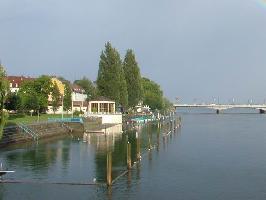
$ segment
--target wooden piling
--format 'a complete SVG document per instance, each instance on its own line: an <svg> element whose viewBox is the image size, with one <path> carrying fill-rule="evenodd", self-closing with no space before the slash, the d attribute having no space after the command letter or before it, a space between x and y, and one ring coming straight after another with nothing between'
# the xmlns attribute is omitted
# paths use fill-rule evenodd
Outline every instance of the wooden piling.
<svg viewBox="0 0 266 200"><path fill-rule="evenodd" d="M108 152L107 155L107 186L111 186L112 184L112 152Z"/></svg>
<svg viewBox="0 0 266 200"><path fill-rule="evenodd" d="M132 165L131 158L131 145L128 141L127 146L127 168L130 169L131 169Z"/></svg>
<svg viewBox="0 0 266 200"><path fill-rule="evenodd" d="M137 147L137 159L139 162L141 158L140 147L140 139L137 131L136 133Z"/></svg>

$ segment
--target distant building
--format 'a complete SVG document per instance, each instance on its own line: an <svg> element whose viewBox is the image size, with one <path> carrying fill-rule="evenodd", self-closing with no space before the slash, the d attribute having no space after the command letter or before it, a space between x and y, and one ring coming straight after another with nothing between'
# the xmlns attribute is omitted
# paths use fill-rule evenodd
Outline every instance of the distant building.
<svg viewBox="0 0 266 200"><path fill-rule="evenodd" d="M75 84L71 84L72 93L73 111L81 111L85 113L86 112L87 112L88 103L87 102L87 94L86 94L84 89L81 87Z"/></svg>
<svg viewBox="0 0 266 200"><path fill-rule="evenodd" d="M62 99L62 98L64 95L65 85L61 82L63 81L61 81L55 77L53 77L52 76L51 81L54 85L57 85L61 98L61 101L59 102L59 106L57 110L54 113L52 103L53 98L51 94L49 95L48 96L48 107L46 112L49 114L54 114L52 113L58 114L63 112Z"/></svg>
<svg viewBox="0 0 266 200"><path fill-rule="evenodd" d="M31 77L17 76L7 76L7 78L10 83L10 91L13 93L17 93L19 90L21 86L24 81L34 80L35 79Z"/></svg>
<svg viewBox="0 0 266 200"><path fill-rule="evenodd" d="M71 84L70 86L72 91L71 95L72 103L72 109L70 109L69 111L65 111L63 112L71 113L77 111L87 112L87 94L86 94L84 89L79 86L75 84ZM47 113L49 114L53 114L53 113L57 114L61 114L63 110L62 106L62 102L59 103L59 108L54 113L53 108L51 103L52 101L52 97L53 96L49 95L48 100L50 102L48 108ZM61 96L65 95L64 94L64 90L65 86L60 80L55 77L54 77L51 79L53 83L57 85Z"/></svg>

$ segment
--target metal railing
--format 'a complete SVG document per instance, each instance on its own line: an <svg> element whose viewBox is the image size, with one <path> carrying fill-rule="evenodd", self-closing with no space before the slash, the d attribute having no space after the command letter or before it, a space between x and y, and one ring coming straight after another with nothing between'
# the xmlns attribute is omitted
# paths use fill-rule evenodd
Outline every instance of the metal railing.
<svg viewBox="0 0 266 200"><path fill-rule="evenodd" d="M73 132L73 129L69 126L64 123L62 123L62 127L66 128L66 129L70 131L68 132Z"/></svg>
<svg viewBox="0 0 266 200"><path fill-rule="evenodd" d="M31 129L25 125L21 123L19 123L18 126L24 133L26 133L31 136L34 140L38 140L38 134Z"/></svg>
<svg viewBox="0 0 266 200"><path fill-rule="evenodd" d="M83 119L81 118L48 118L48 122L54 122L67 123L71 123L69 122L76 123L82 123L83 125Z"/></svg>

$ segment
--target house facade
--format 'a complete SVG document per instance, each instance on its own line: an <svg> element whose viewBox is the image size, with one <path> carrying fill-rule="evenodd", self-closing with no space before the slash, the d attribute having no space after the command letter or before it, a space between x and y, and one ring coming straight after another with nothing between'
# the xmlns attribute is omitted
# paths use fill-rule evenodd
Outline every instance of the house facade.
<svg viewBox="0 0 266 200"><path fill-rule="evenodd" d="M79 86L75 84L70 84L71 92L71 96L72 104L71 109L67 111L63 111L63 107L62 105L64 102L63 97L59 104L58 110L54 112L51 103L49 103L48 109L47 112L49 114L54 114L52 113L58 114L62 114L62 112L72 114L70 113L74 113L76 111L82 111L83 113L87 112L87 104L88 106L87 99L87 94L86 94L84 89ZM56 78L51 78L52 82L58 86L59 90L61 96L64 96L64 92L65 86L62 82ZM52 97L50 96L49 95L48 101L51 102L52 101Z"/></svg>
<svg viewBox="0 0 266 200"><path fill-rule="evenodd" d="M68 112L64 110L64 113L71 113L77 111L87 112L88 109L87 96L84 89L79 86L75 84L70 84L71 89L72 93L71 92L72 107ZM7 76L7 78L10 84L10 91L13 93L17 93L19 90L24 81L25 81L35 80L35 78L22 76ZM51 80L53 84L56 84L59 90L60 95L63 96L64 94L65 87L64 83L55 77L52 77ZM54 112L51 104L52 100L52 96L50 94L48 97L49 106L48 104L47 113L49 114L53 114ZM56 114L60 114L63 112L62 101L62 99L59 103L59 107L55 112Z"/></svg>
<svg viewBox="0 0 266 200"><path fill-rule="evenodd" d="M84 89L79 86L75 84L71 84L72 94L72 104L73 112L78 111L82 111L83 113L87 112L88 105L87 100L87 94L86 94Z"/></svg>
<svg viewBox="0 0 266 200"><path fill-rule="evenodd" d="M7 78L10 84L10 91L13 93L17 93L19 90L21 86L24 81L34 80L35 79L31 77L19 76L7 76Z"/></svg>

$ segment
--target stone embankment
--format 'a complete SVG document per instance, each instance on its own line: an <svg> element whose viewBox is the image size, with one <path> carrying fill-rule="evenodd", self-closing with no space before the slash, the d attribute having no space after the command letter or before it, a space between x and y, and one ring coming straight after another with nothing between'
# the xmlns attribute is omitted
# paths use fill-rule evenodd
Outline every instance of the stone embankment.
<svg viewBox="0 0 266 200"><path fill-rule="evenodd" d="M53 137L56 136L65 134L69 134L74 131L76 132L84 131L84 127L83 124L77 123L64 123L54 122L50 122L48 123L40 123L28 125L23 125L21 124L17 126L6 127L4 130L3 137L0 141L0 147L7 146L7 145L21 143L29 141L35 141L40 139Z"/></svg>

